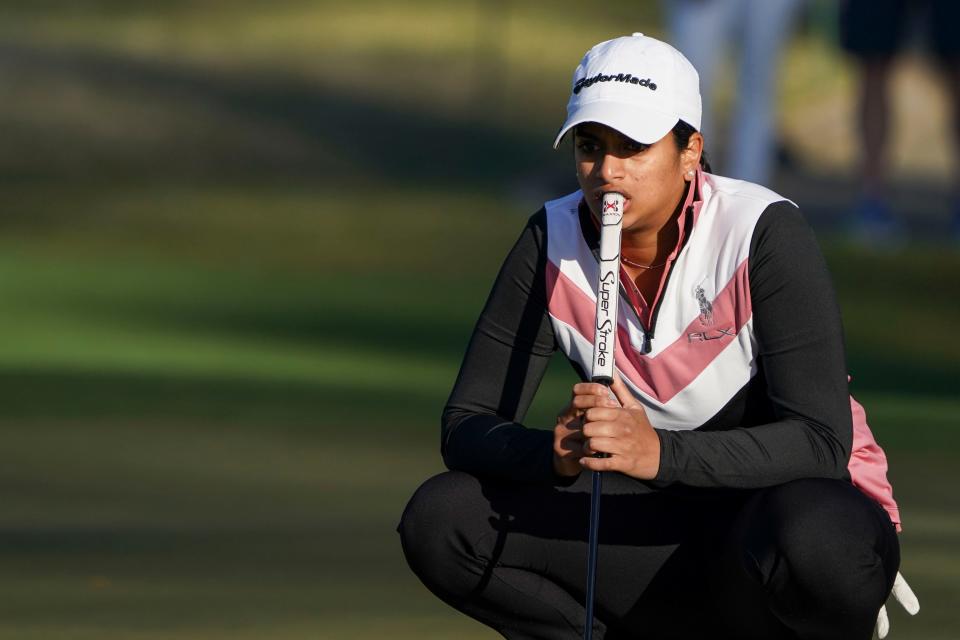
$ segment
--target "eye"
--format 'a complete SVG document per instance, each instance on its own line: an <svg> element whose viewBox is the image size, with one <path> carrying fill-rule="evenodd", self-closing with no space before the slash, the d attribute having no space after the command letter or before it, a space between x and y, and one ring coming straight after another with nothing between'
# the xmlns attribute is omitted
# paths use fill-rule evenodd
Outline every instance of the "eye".
<svg viewBox="0 0 960 640"><path fill-rule="evenodd" d="M580 153L585 154L592 154L597 152L600 146L595 142L590 140L582 139L576 143L576 148Z"/></svg>
<svg viewBox="0 0 960 640"><path fill-rule="evenodd" d="M633 154L642 152L649 148L651 145L638 142L631 140L626 140L624 143L624 147L625 151Z"/></svg>

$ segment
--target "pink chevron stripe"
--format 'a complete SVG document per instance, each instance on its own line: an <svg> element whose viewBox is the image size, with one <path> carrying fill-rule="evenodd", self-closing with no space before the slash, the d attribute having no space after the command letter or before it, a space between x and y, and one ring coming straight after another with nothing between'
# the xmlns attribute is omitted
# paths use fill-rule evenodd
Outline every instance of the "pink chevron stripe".
<svg viewBox="0 0 960 640"><path fill-rule="evenodd" d="M553 262L548 261L546 267L548 310L550 314L571 327L592 344L594 339L594 327L596 310L594 302L565 275L559 269ZM618 324L614 356L617 367L644 393L651 396L655 395L653 389L648 386L634 365L626 356L623 345L629 343L629 338L623 326Z"/></svg>
<svg viewBox="0 0 960 640"><path fill-rule="evenodd" d="M698 317L682 332L681 336L655 357L641 355L632 348L625 326L618 325L615 355L618 367L638 389L662 403L666 403L699 376L733 339L752 315L746 259L738 267L734 275L712 302L713 308L713 323L709 326L702 325ZM593 341L595 314L595 301L567 277L552 261L548 261L546 269L548 308L551 315L571 326L589 342ZM689 339L688 334L710 331L714 336L719 329L732 329L731 334L703 341Z"/></svg>

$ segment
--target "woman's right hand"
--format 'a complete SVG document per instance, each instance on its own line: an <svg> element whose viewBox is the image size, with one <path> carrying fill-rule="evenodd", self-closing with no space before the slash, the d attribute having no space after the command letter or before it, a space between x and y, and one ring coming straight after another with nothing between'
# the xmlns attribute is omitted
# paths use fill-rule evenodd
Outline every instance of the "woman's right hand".
<svg viewBox="0 0 960 640"><path fill-rule="evenodd" d="M610 399L608 395L598 394L573 394L570 402L557 417L557 421L554 431L553 458L553 466L556 473L561 476L572 477L579 475L583 468L579 461L583 457L591 456L595 453L584 445L583 429L584 415L586 409L596 406L620 406L616 401Z"/></svg>

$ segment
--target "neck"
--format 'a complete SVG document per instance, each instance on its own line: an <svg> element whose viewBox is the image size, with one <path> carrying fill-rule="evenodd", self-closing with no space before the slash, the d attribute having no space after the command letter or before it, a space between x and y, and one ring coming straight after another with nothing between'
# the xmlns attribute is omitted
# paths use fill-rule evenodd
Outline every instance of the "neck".
<svg viewBox="0 0 960 640"><path fill-rule="evenodd" d="M665 261L676 246L679 234L679 227L677 219L681 213L686 196L688 190L684 189L675 207L665 215L642 226L622 230L621 247L622 255L633 263L654 265Z"/></svg>

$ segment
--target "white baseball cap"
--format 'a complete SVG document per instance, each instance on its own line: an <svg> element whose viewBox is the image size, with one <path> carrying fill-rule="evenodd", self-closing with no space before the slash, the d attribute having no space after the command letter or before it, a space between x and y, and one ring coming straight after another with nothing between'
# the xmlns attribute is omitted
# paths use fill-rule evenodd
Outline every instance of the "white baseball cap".
<svg viewBox="0 0 960 640"><path fill-rule="evenodd" d="M598 43L586 53L573 75L572 92L567 108L567 118L556 137L554 149L571 128L584 122L596 122L610 127L638 142L651 144L659 140L681 120L700 130L702 112L698 73L689 61L677 50L666 43L639 33Z"/></svg>

